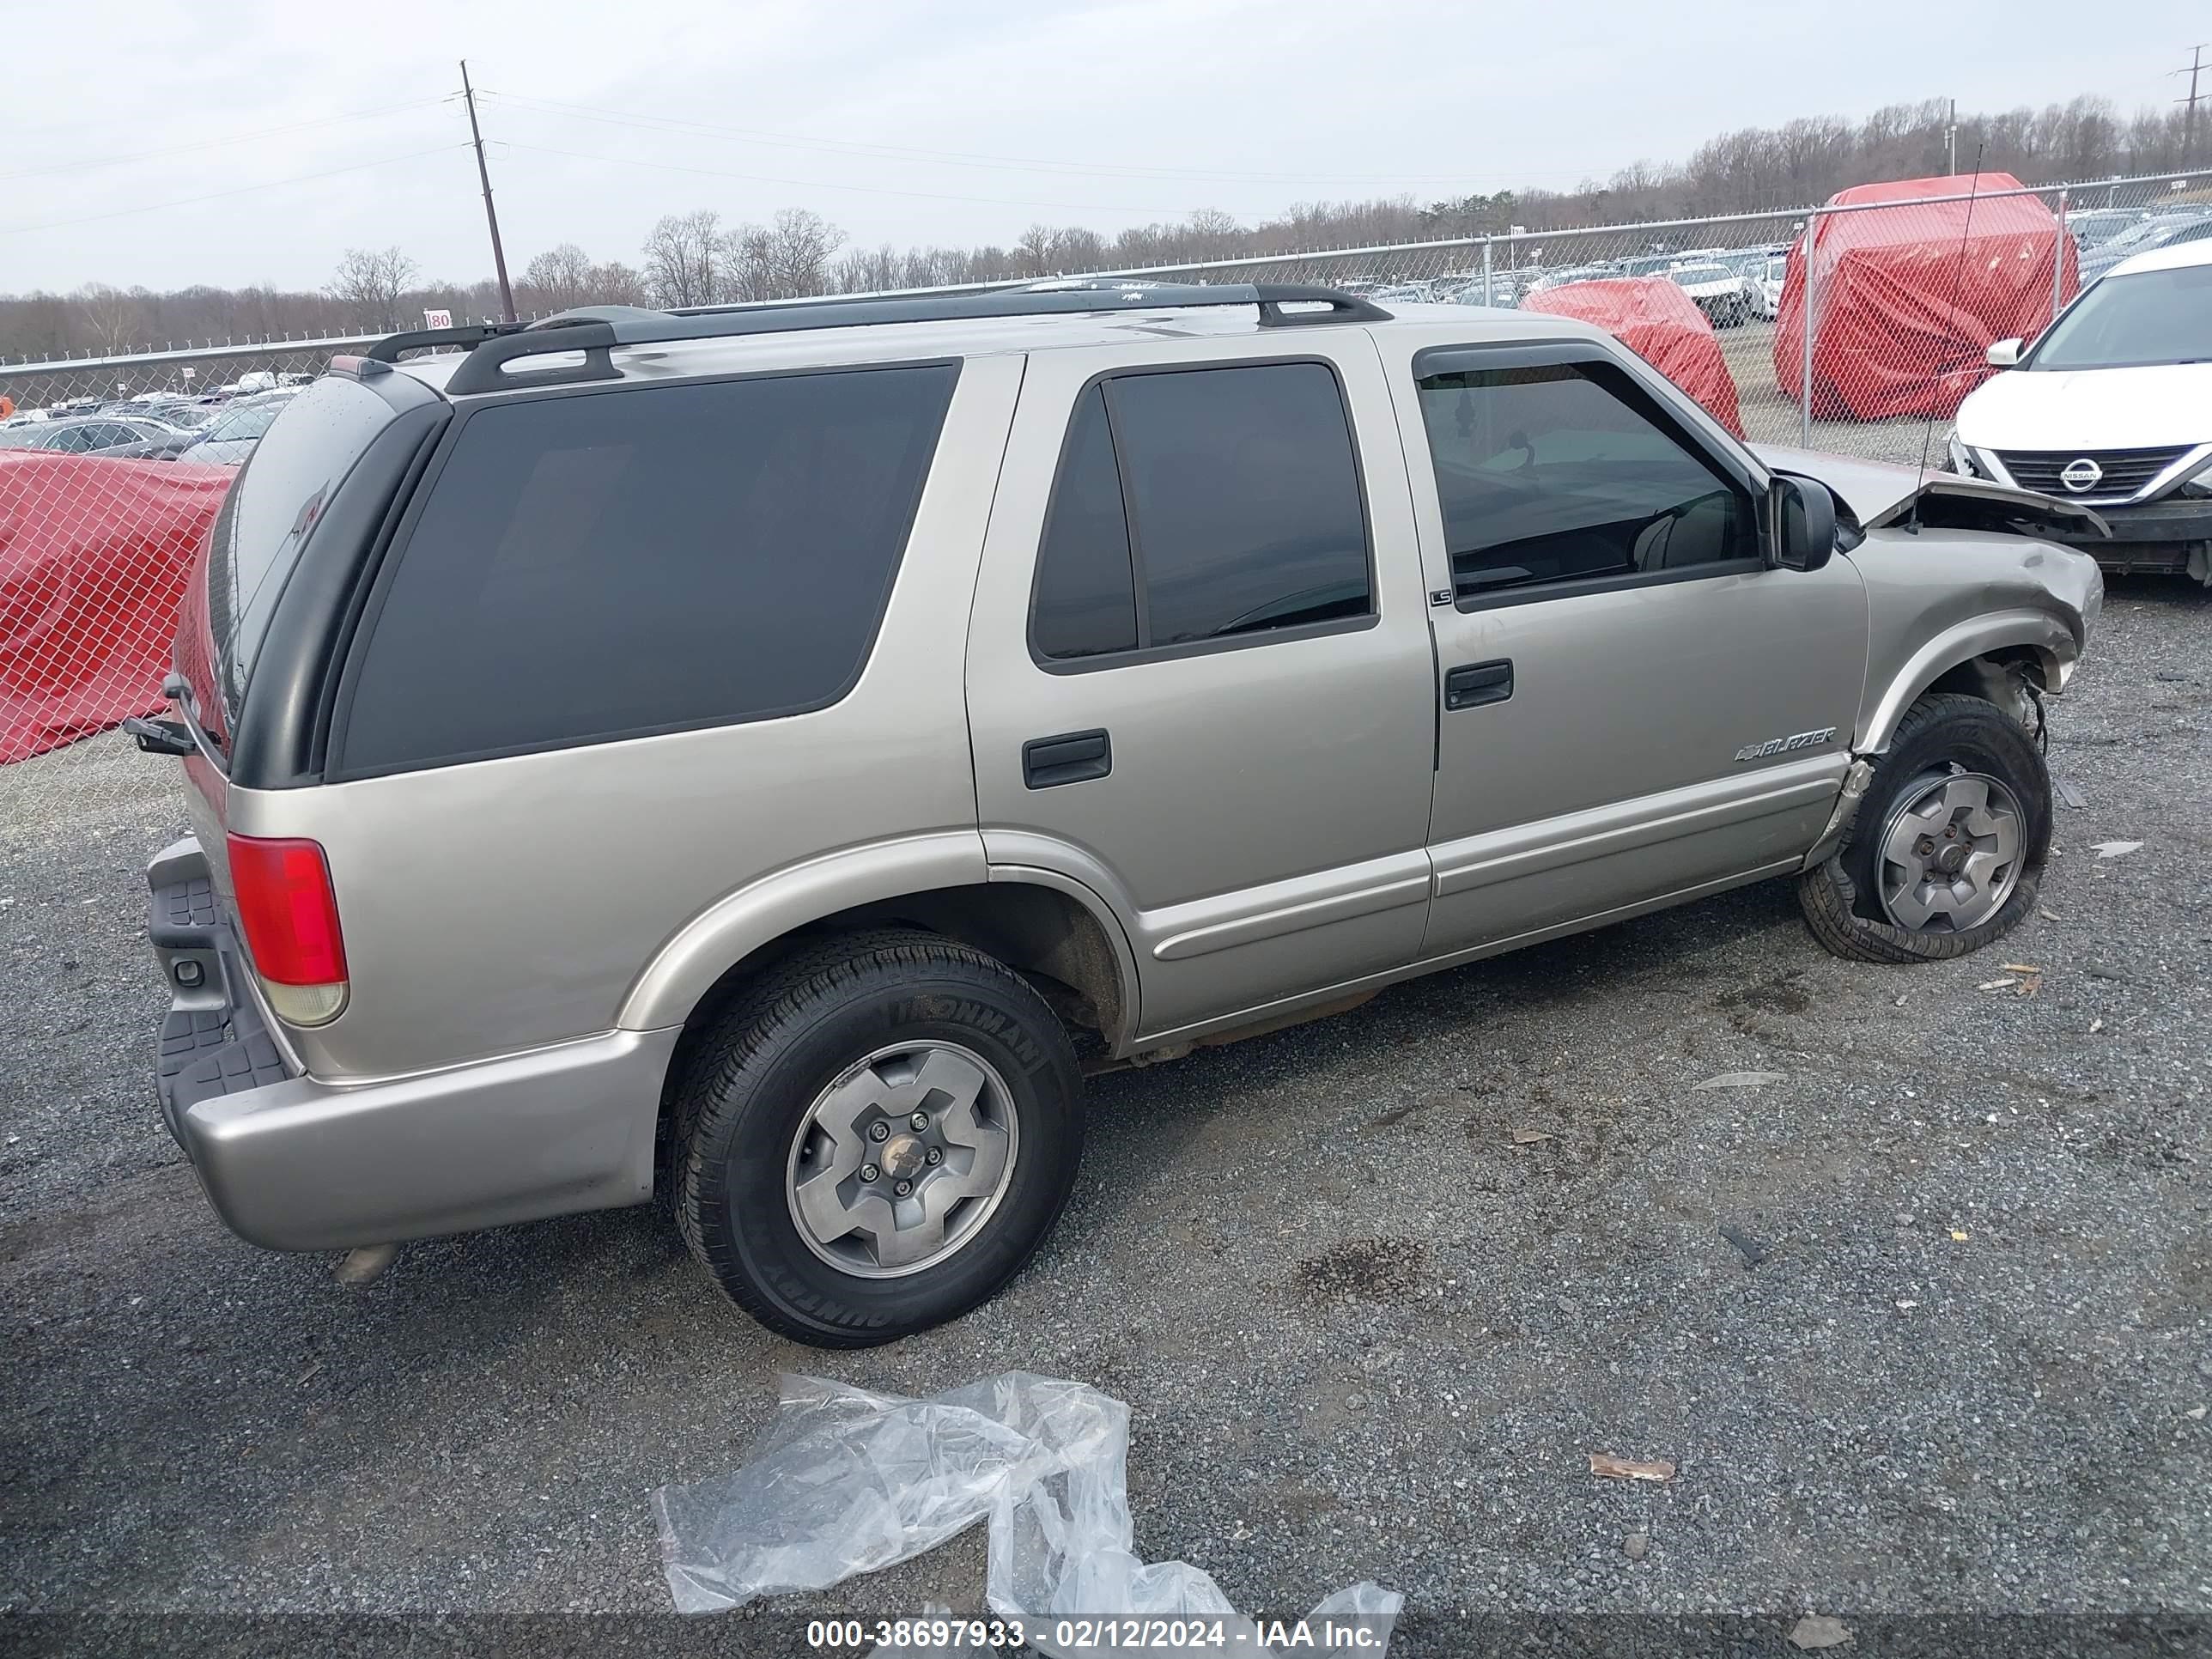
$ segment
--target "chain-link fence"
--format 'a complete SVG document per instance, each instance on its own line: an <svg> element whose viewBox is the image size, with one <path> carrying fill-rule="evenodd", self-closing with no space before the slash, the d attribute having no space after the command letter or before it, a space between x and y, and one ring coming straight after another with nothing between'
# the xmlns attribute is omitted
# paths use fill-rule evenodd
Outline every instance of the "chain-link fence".
<svg viewBox="0 0 2212 1659"><path fill-rule="evenodd" d="M2082 285L2133 251L2212 233L2212 173L2024 190L1996 175L1960 189L1873 185L1815 209L1560 231L1528 232L1097 274L1205 282L1305 282L1364 293L1380 303L1438 302L1523 308L1601 321L1747 438L1907 463L1945 455L1946 424L1965 396L1989 374L1986 349L1999 340L2032 337ZM80 744L130 715L156 710L186 564L235 466L289 398L360 337L204 345L75 362L0 366L0 829L48 806L76 775L124 750L120 736Z"/></svg>
<svg viewBox="0 0 2212 1659"><path fill-rule="evenodd" d="M2129 252L2212 229L2212 172L2027 189L2007 181L1932 193L1912 186L1872 186L1821 208L1563 231L1522 232L1406 245L1210 262L1114 273L1191 281L1318 283L1362 294L1382 304L1435 301L1534 309L1597 319L1638 312L1632 295L1589 284L1665 283L1692 301L1724 360L1744 434L1750 439L1913 464L1923 451L1942 457L1948 418L1989 373L1987 348L2008 337L2032 338L2075 293Z"/></svg>
<svg viewBox="0 0 2212 1659"><path fill-rule="evenodd" d="M283 404L354 340L320 340L244 348L210 345L99 360L0 367L0 844L15 849L52 817L64 796L112 787L133 751L115 725L131 715L158 713L187 572L240 462Z"/></svg>

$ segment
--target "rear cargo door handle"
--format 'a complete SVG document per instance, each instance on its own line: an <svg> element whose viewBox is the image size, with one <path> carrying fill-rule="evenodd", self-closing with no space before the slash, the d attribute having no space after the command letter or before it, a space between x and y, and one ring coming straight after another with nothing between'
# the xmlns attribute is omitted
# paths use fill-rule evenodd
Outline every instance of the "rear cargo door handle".
<svg viewBox="0 0 2212 1659"><path fill-rule="evenodd" d="M1068 733L1027 741L1022 748L1024 785L1033 790L1105 777L1111 772L1110 736L1104 729Z"/></svg>
<svg viewBox="0 0 2212 1659"><path fill-rule="evenodd" d="M1454 667L1445 676L1445 708L1453 710L1507 701L1513 696L1514 668L1510 659L1496 660Z"/></svg>

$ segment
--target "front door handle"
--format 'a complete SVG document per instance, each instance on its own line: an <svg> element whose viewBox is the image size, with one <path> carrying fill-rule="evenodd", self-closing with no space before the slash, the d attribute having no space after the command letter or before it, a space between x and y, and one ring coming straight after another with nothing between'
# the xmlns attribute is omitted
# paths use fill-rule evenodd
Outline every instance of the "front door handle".
<svg viewBox="0 0 2212 1659"><path fill-rule="evenodd" d="M1510 659L1496 660L1454 667L1445 674L1445 708L1452 710L1506 701L1513 696L1514 668Z"/></svg>
<svg viewBox="0 0 2212 1659"><path fill-rule="evenodd" d="M1112 762L1109 734L1103 728L1030 740L1023 745L1024 781L1027 788L1034 790L1104 777L1110 775Z"/></svg>

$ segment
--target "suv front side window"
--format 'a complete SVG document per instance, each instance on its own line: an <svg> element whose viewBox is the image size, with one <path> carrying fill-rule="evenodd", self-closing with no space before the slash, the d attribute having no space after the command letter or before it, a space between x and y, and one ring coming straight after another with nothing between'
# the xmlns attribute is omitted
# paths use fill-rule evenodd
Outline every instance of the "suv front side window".
<svg viewBox="0 0 2212 1659"><path fill-rule="evenodd" d="M1682 438L1624 370L1607 363L1574 362L1431 374L1419 379L1419 400L1433 466L1457 599L1464 605L1505 591L1553 584L1716 572L1759 560L1757 518L1747 490Z"/></svg>
<svg viewBox="0 0 2212 1659"><path fill-rule="evenodd" d="M1109 377L1084 392L1075 408L1042 540L1033 600L1032 645L1041 660L1073 660L1133 651L1200 647L1318 625L1359 622L1374 613L1366 514L1343 395L1334 372L1322 362L1297 362L1127 373Z"/></svg>

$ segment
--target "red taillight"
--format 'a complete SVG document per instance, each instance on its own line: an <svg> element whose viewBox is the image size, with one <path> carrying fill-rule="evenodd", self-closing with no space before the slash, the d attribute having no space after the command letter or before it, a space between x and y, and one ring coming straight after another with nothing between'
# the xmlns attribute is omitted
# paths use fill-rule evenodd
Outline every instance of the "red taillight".
<svg viewBox="0 0 2212 1659"><path fill-rule="evenodd" d="M229 863L239 915L254 968L282 1017L308 1016L301 1024L333 1018L342 1005L347 968L335 897L323 848L314 840L258 838L232 834L228 838ZM335 988L337 994L306 998L276 996L277 987Z"/></svg>

